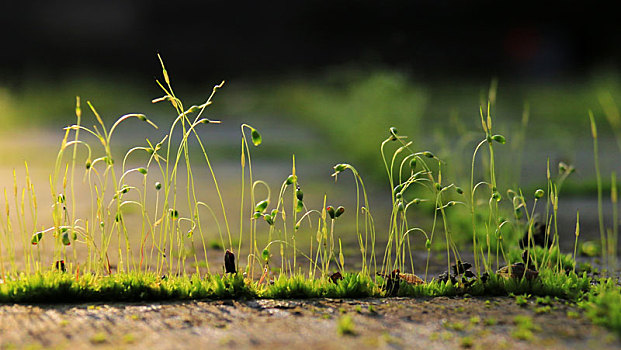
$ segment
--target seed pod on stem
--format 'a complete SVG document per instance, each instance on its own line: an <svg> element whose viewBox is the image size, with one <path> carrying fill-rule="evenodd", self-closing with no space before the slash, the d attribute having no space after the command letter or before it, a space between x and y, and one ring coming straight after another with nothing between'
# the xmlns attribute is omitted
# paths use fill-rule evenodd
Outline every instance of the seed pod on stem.
<svg viewBox="0 0 621 350"><path fill-rule="evenodd" d="M260 134L256 129L252 128L251 129L251 138L254 145L255 146L259 146L262 142L262 138Z"/></svg>
<svg viewBox="0 0 621 350"><path fill-rule="evenodd" d="M389 131L391 135L391 140L394 141L398 139L397 133L398 135L398 130L394 127L390 127Z"/></svg>
<svg viewBox="0 0 621 350"><path fill-rule="evenodd" d="M335 211L333 207L332 206L328 206L327 208L326 206L326 211L327 211L331 219L334 219L335 217Z"/></svg>
<svg viewBox="0 0 621 350"><path fill-rule="evenodd" d="M538 189L536 190L534 195L536 199L541 199L545 194L545 193L542 189Z"/></svg>
<svg viewBox="0 0 621 350"><path fill-rule="evenodd" d="M301 189L298 186L298 189L296 191L296 197L299 201L303 201L303 197L304 195Z"/></svg>
<svg viewBox="0 0 621 350"><path fill-rule="evenodd" d="M263 213L266 209L269 203L269 201L267 200L263 200L259 202L258 202L255 207L255 212Z"/></svg>
<svg viewBox="0 0 621 350"><path fill-rule="evenodd" d="M505 144L506 142L506 140L504 136L499 134L491 136L491 139L501 144Z"/></svg>
<svg viewBox="0 0 621 350"><path fill-rule="evenodd" d="M339 206L336 210L335 215L335 217L339 217L340 216L344 213L345 209L343 206Z"/></svg>

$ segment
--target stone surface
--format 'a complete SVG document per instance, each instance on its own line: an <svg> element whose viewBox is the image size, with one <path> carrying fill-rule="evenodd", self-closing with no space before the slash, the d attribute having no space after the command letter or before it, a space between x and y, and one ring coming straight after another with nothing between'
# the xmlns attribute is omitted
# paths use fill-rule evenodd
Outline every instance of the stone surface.
<svg viewBox="0 0 621 350"><path fill-rule="evenodd" d="M414 348L435 349L463 347L497 349L524 349L543 348L550 349L619 348L621 344L617 336L603 328L592 325L575 306L567 305L562 301L554 301L548 311L531 299L525 307L518 306L513 298L453 298L439 297L430 299L425 298L347 299L214 301L196 301L143 304L134 303L58 305L0 305L0 348L124 348L128 349L229 348L294 348L337 349ZM518 314L531 318L534 327L528 340L519 340L515 318ZM353 320L354 335L338 335L339 319L348 314Z"/></svg>

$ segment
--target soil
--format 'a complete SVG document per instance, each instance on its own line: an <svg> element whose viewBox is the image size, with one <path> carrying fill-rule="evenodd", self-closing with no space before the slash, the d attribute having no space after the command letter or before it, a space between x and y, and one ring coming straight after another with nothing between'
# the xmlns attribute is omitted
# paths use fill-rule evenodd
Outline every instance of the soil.
<svg viewBox="0 0 621 350"><path fill-rule="evenodd" d="M167 349L190 348L319 348L323 349L370 348L426 348L522 349L543 348L550 349L621 348L621 343L617 336L604 328L593 325L577 307L558 300L552 302L549 307L538 305L532 299L526 306L518 306L512 297L484 298L455 297L422 298L275 300L216 301L195 301L151 304L135 303L58 305L0 305L0 349L21 348L133 348ZM339 323L346 314L353 320L352 334L339 334ZM528 331L516 324L515 319L519 314L531 319L533 325Z"/></svg>

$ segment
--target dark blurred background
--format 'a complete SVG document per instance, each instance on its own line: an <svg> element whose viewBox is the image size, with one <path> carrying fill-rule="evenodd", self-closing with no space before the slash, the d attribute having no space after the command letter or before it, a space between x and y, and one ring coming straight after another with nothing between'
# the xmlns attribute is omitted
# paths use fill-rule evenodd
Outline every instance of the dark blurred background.
<svg viewBox="0 0 621 350"><path fill-rule="evenodd" d="M561 79L582 77L594 68L617 68L621 54L621 27L616 13L602 3L595 4L578 1L553 2L527 1L508 3L493 1L268 1L198 1L178 2L145 1L42 1L6 2L0 14L0 29L3 39L0 54L0 72L4 83L19 84L23 78L35 74L41 78L56 79L80 72L96 70L132 77L150 77L159 69L154 54L160 51L179 78L191 82L202 82L206 79L227 79L271 76L303 72L310 73L333 65L384 66L405 71L420 79L428 80L470 78L478 80L496 76L502 79Z"/></svg>

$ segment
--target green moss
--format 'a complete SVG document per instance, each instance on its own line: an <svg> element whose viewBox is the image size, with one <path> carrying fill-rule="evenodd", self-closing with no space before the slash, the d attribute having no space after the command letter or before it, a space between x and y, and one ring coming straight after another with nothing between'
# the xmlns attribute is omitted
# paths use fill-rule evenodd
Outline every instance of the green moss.
<svg viewBox="0 0 621 350"><path fill-rule="evenodd" d="M174 300L208 298L217 299L243 298L256 297L258 293L251 286L246 284L241 275L228 275L222 276L212 275L202 278L197 276L175 277L162 278L154 274L140 273L117 274L105 277L84 276L77 281L71 275L55 272L49 272L27 276L23 275L18 278L0 285L0 302L30 303L35 302L51 303L97 301L131 301Z"/></svg>
<svg viewBox="0 0 621 350"><path fill-rule="evenodd" d="M538 314L550 313L552 311L552 307L548 305L546 306L544 306L535 308L535 313Z"/></svg>
<svg viewBox="0 0 621 350"><path fill-rule="evenodd" d="M534 337L533 332L530 330L518 327L511 332L511 336L516 339L519 340L529 341L533 339Z"/></svg>
<svg viewBox="0 0 621 350"><path fill-rule="evenodd" d="M611 279L606 280L602 280L599 285L593 288L588 295L586 300L580 303L581 307L586 310L586 315L596 324L605 326L611 329L621 336L621 288Z"/></svg>
<svg viewBox="0 0 621 350"><path fill-rule="evenodd" d="M133 344L136 340L135 336L133 334L129 333L123 336L123 342L129 344Z"/></svg>
<svg viewBox="0 0 621 350"><path fill-rule="evenodd" d="M356 334L355 329L355 325L351 316L349 315L343 315L338 321L337 329L337 333L342 336L347 335L354 335Z"/></svg>
<svg viewBox="0 0 621 350"><path fill-rule="evenodd" d="M106 342L107 340L106 334L102 332L98 332L100 333L97 333L92 336L91 335L90 342L93 344L102 344Z"/></svg>
<svg viewBox="0 0 621 350"><path fill-rule="evenodd" d="M530 295L526 294L524 295L516 295L514 296L516 304L522 307L524 307L528 305L528 300L530 297Z"/></svg>
<svg viewBox="0 0 621 350"><path fill-rule="evenodd" d="M541 327L534 323L531 317L524 315L519 315L514 317L513 321L516 327L511 333L513 337L519 340L523 340L528 341L533 340L534 336L533 332L541 332Z"/></svg>
<svg viewBox="0 0 621 350"><path fill-rule="evenodd" d="M464 323L458 321L456 322L445 322L443 323L443 327L449 330L460 331L461 331L465 330L466 326Z"/></svg>
<svg viewBox="0 0 621 350"><path fill-rule="evenodd" d="M72 302L177 300L206 298L222 299L264 298L271 299L294 298L300 299L324 297L329 298L355 298L380 297L384 295L382 288L384 281L380 276L375 280L362 274L345 274L343 279L335 283L327 279L309 279L302 275L287 276L283 274L270 285L251 283L245 280L241 274L209 275L203 277L196 275L163 278L154 274L146 273L128 273L102 277L84 276L77 281L69 274L50 271L45 273L30 275L24 275L0 284L0 303L21 303L42 302L49 303ZM477 296L507 295L511 293L528 294L542 296L555 296L573 300L589 290L589 280L585 275L581 277L574 274L559 275L545 269L536 280L505 279L492 275L486 283L478 281L469 287L462 285L435 281L417 286L407 284L402 281L399 290L399 297L414 297L454 296L467 294Z"/></svg>
<svg viewBox="0 0 621 350"><path fill-rule="evenodd" d="M494 317L490 317L486 319L485 318L484 324L487 326L493 326L497 324L499 322Z"/></svg>
<svg viewBox="0 0 621 350"><path fill-rule="evenodd" d="M460 339L460 346L464 348L470 348L474 345L474 341L472 337L471 336L467 336Z"/></svg>

